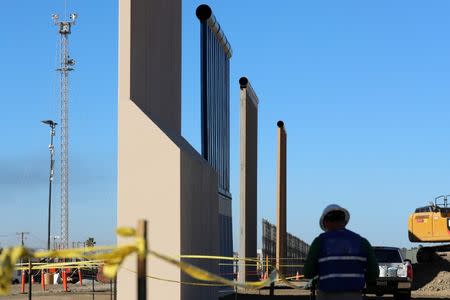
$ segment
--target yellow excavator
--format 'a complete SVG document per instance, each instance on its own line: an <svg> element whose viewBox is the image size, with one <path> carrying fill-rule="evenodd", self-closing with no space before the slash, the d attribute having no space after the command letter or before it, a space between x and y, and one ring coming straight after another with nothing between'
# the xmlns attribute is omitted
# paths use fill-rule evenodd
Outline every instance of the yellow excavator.
<svg viewBox="0 0 450 300"><path fill-rule="evenodd" d="M430 201L430 205L418 208L409 216L408 223L408 228L409 240L412 242L427 243L441 243L450 242L450 208L447 199L450 195L442 195L437 197L436 196L434 203ZM446 245L427 246L419 248L417 255L417 262L422 263L431 262L436 256L437 252L446 252L450 251L450 244L444 244Z"/></svg>

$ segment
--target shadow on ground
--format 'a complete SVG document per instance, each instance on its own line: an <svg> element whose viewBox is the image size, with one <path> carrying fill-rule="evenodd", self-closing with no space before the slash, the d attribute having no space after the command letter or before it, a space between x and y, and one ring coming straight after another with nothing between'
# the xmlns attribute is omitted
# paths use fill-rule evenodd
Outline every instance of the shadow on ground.
<svg viewBox="0 0 450 300"><path fill-rule="evenodd" d="M235 295L237 294L233 294L220 298L220 300L282 300L286 299L293 300L308 300L313 299L308 295L277 295L273 296L265 295L257 295L241 294ZM371 300L384 299L393 299L393 296L376 297L378 296L367 296L363 299ZM444 299L440 297L436 298L437 297L413 297L413 299L421 300Z"/></svg>

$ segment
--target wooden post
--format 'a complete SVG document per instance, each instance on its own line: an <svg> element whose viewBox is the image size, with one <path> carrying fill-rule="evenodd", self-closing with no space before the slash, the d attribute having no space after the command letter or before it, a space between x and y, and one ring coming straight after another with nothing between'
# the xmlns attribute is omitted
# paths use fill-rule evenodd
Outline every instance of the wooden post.
<svg viewBox="0 0 450 300"><path fill-rule="evenodd" d="M268 255L266 255L266 270L265 277L268 276L269 268L269 262Z"/></svg>
<svg viewBox="0 0 450 300"><path fill-rule="evenodd" d="M114 286L113 284L114 288L114 300L117 300L117 274L116 277L114 279Z"/></svg>
<svg viewBox="0 0 450 300"><path fill-rule="evenodd" d="M29 258L29 288L28 299L31 300L32 298L32 265L31 258Z"/></svg>
<svg viewBox="0 0 450 300"><path fill-rule="evenodd" d="M137 274L138 296L138 300L147 300L147 284L146 286L147 280L147 267L147 259L146 261L148 245L147 244L147 220L139 220L137 228L137 236L144 240L145 254L138 254L137 265Z"/></svg>

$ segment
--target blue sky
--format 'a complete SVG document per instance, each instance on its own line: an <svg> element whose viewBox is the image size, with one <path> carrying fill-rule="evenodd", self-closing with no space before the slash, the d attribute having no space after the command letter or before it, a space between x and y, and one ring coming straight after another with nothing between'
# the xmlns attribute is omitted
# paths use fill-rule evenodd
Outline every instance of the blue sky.
<svg viewBox="0 0 450 300"><path fill-rule="evenodd" d="M234 243L237 250L239 194L239 78L244 75L249 78L259 98L259 137L258 220L264 217L275 223L276 143L276 121L284 119L288 134L288 231L310 242L319 232L318 219L325 205L335 202L347 207L352 214L349 227L367 237L373 244L408 246L406 221L410 212L441 194L450 192L450 124L448 115L450 90L450 43L447 37L450 29L449 1L285 1L283 6L267 1L229 1L208 1L235 51L231 61L231 181L233 198ZM16 231L31 231L26 243L40 248L46 244L49 130L39 120L58 117L58 78L56 72L57 31L50 18L51 13L64 11L64 1L15 0L2 3L0 11L0 83L1 91L0 130L3 141L0 151L0 198L2 210L0 221L0 245L17 244ZM103 244L114 242L113 228L116 222L117 68L117 1L68 1L69 12L76 11L80 17L71 37L71 55L77 60L76 71L71 74L70 122L70 241L85 241L90 235ZM183 136L200 150L200 121L199 26L194 9L203 2L184 0L183 5ZM57 171L51 231L59 235L59 181Z"/></svg>

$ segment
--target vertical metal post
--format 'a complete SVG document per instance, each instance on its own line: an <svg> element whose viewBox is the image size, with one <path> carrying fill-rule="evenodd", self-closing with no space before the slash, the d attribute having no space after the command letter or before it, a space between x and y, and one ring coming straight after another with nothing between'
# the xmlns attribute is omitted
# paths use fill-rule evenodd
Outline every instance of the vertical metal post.
<svg viewBox="0 0 450 300"><path fill-rule="evenodd" d="M286 204L286 163L287 159L286 150L287 136L283 121L277 121L278 131L278 138L277 181L277 220L276 253L276 268L281 272L283 272L281 265L282 265L281 259L286 258L286 213L287 209Z"/></svg>
<svg viewBox="0 0 450 300"><path fill-rule="evenodd" d="M138 272L137 285L138 290L137 292L138 296L138 300L146 300L147 298L147 270L147 259L146 261L148 245L147 244L147 220L139 220L137 228L137 236L144 240L145 253L142 254L138 253L137 266L137 274Z"/></svg>
<svg viewBox="0 0 450 300"><path fill-rule="evenodd" d="M114 300L117 300L117 274L116 277L114 279Z"/></svg>
<svg viewBox="0 0 450 300"><path fill-rule="evenodd" d="M95 299L95 282L94 273L94 269L93 266L91 270L92 272L92 276L91 274L92 278L92 299Z"/></svg>
<svg viewBox="0 0 450 300"><path fill-rule="evenodd" d="M50 156L50 164L49 185L49 190L48 211L48 229L47 250L50 250L50 245L51 223L51 208L52 190L52 186L54 171L54 149L53 140L55 133L55 128L57 124L53 122L50 124L51 130L51 141L49 146Z"/></svg>
<svg viewBox="0 0 450 300"><path fill-rule="evenodd" d="M32 298L32 265L31 258L29 258L29 287L28 299L31 300Z"/></svg>

